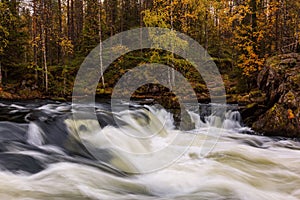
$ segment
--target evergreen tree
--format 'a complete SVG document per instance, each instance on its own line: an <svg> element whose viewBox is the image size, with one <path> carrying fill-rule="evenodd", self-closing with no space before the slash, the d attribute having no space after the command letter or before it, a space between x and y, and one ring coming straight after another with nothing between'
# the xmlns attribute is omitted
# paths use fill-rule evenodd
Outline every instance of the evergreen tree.
<svg viewBox="0 0 300 200"><path fill-rule="evenodd" d="M1 61L2 71L4 71L4 76L5 80L10 76L12 81L14 80L14 76L22 74L25 70L28 63L24 62L27 61L26 56L29 37L29 32L25 28L27 22L24 21L23 22L19 12L20 11L19 2L15 1L4 1L0 5L1 8L4 9L4 12L0 14L2 19L0 23L5 23L0 26L0 31L4 36L2 42L3 44L2 49L0 46L0 53L2 50L2 57ZM5 28L1 31L1 26Z"/></svg>

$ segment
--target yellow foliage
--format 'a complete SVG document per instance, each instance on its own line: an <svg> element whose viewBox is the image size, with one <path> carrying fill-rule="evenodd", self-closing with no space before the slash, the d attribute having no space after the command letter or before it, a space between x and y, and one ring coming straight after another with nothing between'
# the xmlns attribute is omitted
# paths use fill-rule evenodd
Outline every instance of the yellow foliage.
<svg viewBox="0 0 300 200"><path fill-rule="evenodd" d="M66 38L62 38L60 42L61 43L59 43L62 48L63 52L66 54L71 54L73 53L73 49L74 47L71 40L70 40Z"/></svg>

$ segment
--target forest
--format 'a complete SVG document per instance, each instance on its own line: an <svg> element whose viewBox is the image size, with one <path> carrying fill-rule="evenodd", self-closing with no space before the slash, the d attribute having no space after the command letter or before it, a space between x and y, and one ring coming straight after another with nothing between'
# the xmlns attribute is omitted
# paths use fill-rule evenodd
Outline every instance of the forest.
<svg viewBox="0 0 300 200"><path fill-rule="evenodd" d="M201 44L212 57L219 68L225 81L231 82L238 81L236 92L246 92L256 86L256 78L268 58L280 54L294 52L300 52L299 38L300 32L300 1L296 0L0 0L0 88L6 98L18 94L18 97L31 98L45 96L66 97L72 95L72 86L78 70L85 57L101 42L118 33L140 27L156 27L169 28L186 34ZM154 49L141 52L131 52L116 60L105 73L97 91L100 94L110 94L116 80L132 66L147 62L171 63L176 70L183 71L190 68L189 63L177 57L172 56L167 52L161 52ZM202 84L193 72L184 74L191 82L196 91L202 91Z"/></svg>

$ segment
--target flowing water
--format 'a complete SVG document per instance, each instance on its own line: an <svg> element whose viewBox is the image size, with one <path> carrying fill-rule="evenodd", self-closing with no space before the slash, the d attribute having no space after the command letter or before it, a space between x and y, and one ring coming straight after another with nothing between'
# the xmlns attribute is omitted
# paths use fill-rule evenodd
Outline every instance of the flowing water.
<svg viewBox="0 0 300 200"><path fill-rule="evenodd" d="M111 113L109 103L98 103L95 107L96 120L89 116L73 119L72 113L85 113L86 105L76 105L72 107L70 103L45 102L19 102L14 104L6 102L0 103L0 199L131 199L189 199L220 199L243 200L300 199L300 142L290 139L265 137L254 133L248 128L242 126L239 113L229 108L223 116L212 114L195 113L191 108L189 114L195 126L193 130L185 131L178 129L171 113L157 106L144 106L136 104L131 105L130 112Z"/></svg>

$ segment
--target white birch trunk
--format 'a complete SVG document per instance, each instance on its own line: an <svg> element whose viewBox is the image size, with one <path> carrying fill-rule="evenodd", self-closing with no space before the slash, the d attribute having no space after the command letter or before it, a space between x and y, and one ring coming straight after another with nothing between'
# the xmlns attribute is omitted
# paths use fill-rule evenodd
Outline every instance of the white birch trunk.
<svg viewBox="0 0 300 200"><path fill-rule="evenodd" d="M99 31L99 59L100 65L101 79L103 88L105 89L105 81L103 73L103 59L102 52L103 54L102 39L102 28L101 24L102 18L101 14L102 8L101 4L102 4L101 0L99 0L99 11L98 15Z"/></svg>

